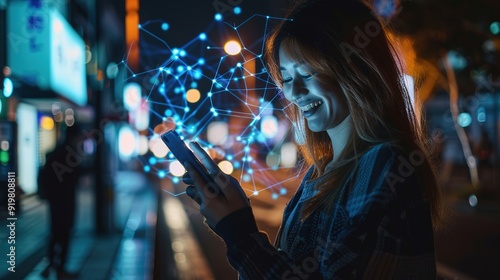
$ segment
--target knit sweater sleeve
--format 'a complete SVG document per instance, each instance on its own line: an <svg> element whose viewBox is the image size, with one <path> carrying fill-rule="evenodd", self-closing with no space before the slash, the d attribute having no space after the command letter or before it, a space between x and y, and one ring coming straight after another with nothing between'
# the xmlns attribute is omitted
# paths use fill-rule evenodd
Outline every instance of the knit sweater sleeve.
<svg viewBox="0 0 500 280"><path fill-rule="evenodd" d="M435 278L435 265L431 223L428 209L421 195L421 185L415 167L410 158L402 155L393 149L379 148L368 152L362 159L354 180L343 203L344 223L339 231L338 221L334 219L326 220L319 225L325 238L307 241L314 243L313 250L300 259L292 259L284 252L277 249L270 243L267 234L258 231L251 208L245 208L231 214L218 223L215 230L225 241L227 248L227 257L232 266L239 272L240 278L245 279L363 279L374 277L380 279L428 279Z"/></svg>

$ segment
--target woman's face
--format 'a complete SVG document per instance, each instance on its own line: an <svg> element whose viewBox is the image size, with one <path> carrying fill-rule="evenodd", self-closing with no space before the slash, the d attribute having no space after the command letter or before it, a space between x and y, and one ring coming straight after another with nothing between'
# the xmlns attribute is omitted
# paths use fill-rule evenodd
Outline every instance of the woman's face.
<svg viewBox="0 0 500 280"><path fill-rule="evenodd" d="M282 83L282 90L285 96L288 100L296 105L306 119L310 130L316 132L325 131L335 127L342 122L349 113L346 99L339 85L336 81L332 80L325 82L326 78L309 70L306 63L294 61L280 48L279 56L280 60L280 68L283 80Z"/></svg>

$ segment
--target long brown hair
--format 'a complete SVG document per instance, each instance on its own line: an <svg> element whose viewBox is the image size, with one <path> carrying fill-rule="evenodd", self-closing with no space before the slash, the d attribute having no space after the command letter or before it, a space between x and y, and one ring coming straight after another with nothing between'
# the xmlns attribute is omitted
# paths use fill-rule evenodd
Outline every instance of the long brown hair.
<svg viewBox="0 0 500 280"><path fill-rule="evenodd" d="M311 179L322 177L318 193L306 203L302 213L303 220L317 209L332 206L338 190L349 174L355 170L358 158L371 147L380 143L391 143L408 152L419 151L425 158L424 163L418 167L419 173L423 178L423 193L430 206L434 226L437 226L442 214L442 200L432 162L428 154L428 143L426 134L416 115L406 87L401 82L402 74L399 69L396 53L386 34L386 27L383 22L366 3L356 0L311 0L298 2L287 15L287 20L282 21L268 37L266 42L265 57L269 72L280 88L282 79L279 67L279 54L280 46L292 60L306 63L310 69L319 74L339 84L346 98L352 120L354 132L343 152L339 155L334 167L335 172L330 172L324 176L326 165L332 160L334 152L327 132L313 132L309 130L302 114L293 104L286 107L299 132L306 141L299 146L303 156L308 163L315 166Z"/></svg>

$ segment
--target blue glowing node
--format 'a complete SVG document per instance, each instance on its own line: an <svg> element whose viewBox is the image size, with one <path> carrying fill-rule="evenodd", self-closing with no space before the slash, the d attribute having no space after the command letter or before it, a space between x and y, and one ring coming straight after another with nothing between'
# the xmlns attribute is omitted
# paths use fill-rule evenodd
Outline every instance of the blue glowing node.
<svg viewBox="0 0 500 280"><path fill-rule="evenodd" d="M278 197L278 194L274 193L272 195L272 199L274 200L278 199L279 195Z"/></svg>
<svg viewBox="0 0 500 280"><path fill-rule="evenodd" d="M185 50L181 50L179 53L181 57L185 57L187 53L186 52Z"/></svg>
<svg viewBox="0 0 500 280"><path fill-rule="evenodd" d="M233 165L235 169L236 167L236 169L241 167L241 163L237 161L238 162L234 162Z"/></svg>
<svg viewBox="0 0 500 280"><path fill-rule="evenodd" d="M255 196L259 194L259 192L258 191L254 191L253 194L254 196L255 194Z"/></svg>
<svg viewBox="0 0 500 280"><path fill-rule="evenodd" d="M201 59L198 59L198 64L200 65L204 65L205 64L205 60L203 58L199 58Z"/></svg>
<svg viewBox="0 0 500 280"><path fill-rule="evenodd" d="M151 171L151 169L149 165L145 165L143 168L144 172L148 172L147 173Z"/></svg>
<svg viewBox="0 0 500 280"><path fill-rule="evenodd" d="M244 174L242 178L244 182L249 182L251 180L251 176L247 174Z"/></svg>
<svg viewBox="0 0 500 280"><path fill-rule="evenodd" d="M168 117L172 116L173 113L171 109L167 109L168 110L165 110L164 114L166 114L164 115Z"/></svg>
<svg viewBox="0 0 500 280"><path fill-rule="evenodd" d="M197 69L198 70L195 70L193 74L193 78L197 79L198 80L202 78L202 73L201 71Z"/></svg>
<svg viewBox="0 0 500 280"><path fill-rule="evenodd" d="M174 92L175 94L179 94L181 91L182 90L178 87L176 87L175 89L174 87Z"/></svg>
<svg viewBox="0 0 500 280"><path fill-rule="evenodd" d="M153 157L151 157L149 158L149 162L151 165L155 165L157 162L157 158Z"/></svg>
<svg viewBox="0 0 500 280"><path fill-rule="evenodd" d="M497 35L500 33L500 23L498 22L492 22L490 26L490 30L492 34Z"/></svg>
<svg viewBox="0 0 500 280"><path fill-rule="evenodd" d="M208 92L207 95L207 97L211 98L213 95L213 93L212 92ZM212 107L212 109L213 109L213 108Z"/></svg>
<svg viewBox="0 0 500 280"><path fill-rule="evenodd" d="M200 33L199 35L199 39L203 41L207 39L207 37L205 33Z"/></svg>
<svg viewBox="0 0 500 280"><path fill-rule="evenodd" d="M179 54L179 49L178 48L174 48L173 50L172 48L172 54L176 55Z"/></svg>
<svg viewBox="0 0 500 280"><path fill-rule="evenodd" d="M3 93L6 98L8 98L12 95L14 87L12 80L9 78L4 78L3 85L4 85L4 89Z"/></svg>
<svg viewBox="0 0 500 280"><path fill-rule="evenodd" d="M237 15L241 14L242 10L240 7L234 7L233 12L235 12L233 13Z"/></svg>
<svg viewBox="0 0 500 280"><path fill-rule="evenodd" d="M214 19L217 21L221 21L223 18L221 14L220 13L216 13L218 14L215 14Z"/></svg>
<svg viewBox="0 0 500 280"><path fill-rule="evenodd" d="M198 86L198 84L197 83L193 81L190 85L191 88L197 88Z"/></svg>
<svg viewBox="0 0 500 280"><path fill-rule="evenodd" d="M189 107L185 107L184 109L184 113L185 111L186 113L190 111L190 108Z"/></svg>
<svg viewBox="0 0 500 280"><path fill-rule="evenodd" d="M233 159L233 155L227 155L226 158L228 161L232 161Z"/></svg>
<svg viewBox="0 0 500 280"><path fill-rule="evenodd" d="M280 190L280 194L282 195L286 195L287 194L287 190L285 188L281 188Z"/></svg>
<svg viewBox="0 0 500 280"><path fill-rule="evenodd" d="M167 23L163 23L161 26L162 30L167 31L169 28L169 24Z"/></svg>
<svg viewBox="0 0 500 280"><path fill-rule="evenodd" d="M179 65L176 70L177 70L177 72L181 73L182 72L186 69L183 67L185 66Z"/></svg>
<svg viewBox="0 0 500 280"><path fill-rule="evenodd" d="M174 184L178 184L180 181L180 179L178 177L174 177L173 179L172 177L172 181Z"/></svg>
<svg viewBox="0 0 500 280"><path fill-rule="evenodd" d="M159 171L158 174L159 179L160 178L164 178L166 175L165 171Z"/></svg>

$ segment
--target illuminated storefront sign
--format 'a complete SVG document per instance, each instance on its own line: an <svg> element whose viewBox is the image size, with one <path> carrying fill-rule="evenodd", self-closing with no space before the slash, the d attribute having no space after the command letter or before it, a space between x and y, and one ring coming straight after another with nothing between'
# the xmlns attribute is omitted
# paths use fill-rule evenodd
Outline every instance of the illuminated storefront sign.
<svg viewBox="0 0 500 280"><path fill-rule="evenodd" d="M7 35L7 42L8 64L11 68L13 76L20 78L26 82L35 84L41 89L54 91L79 105L85 105L87 101L85 62L85 43L60 13L56 9L49 6L43 0L27 0L25 1L11 1L8 6L7 15L8 28Z"/></svg>

